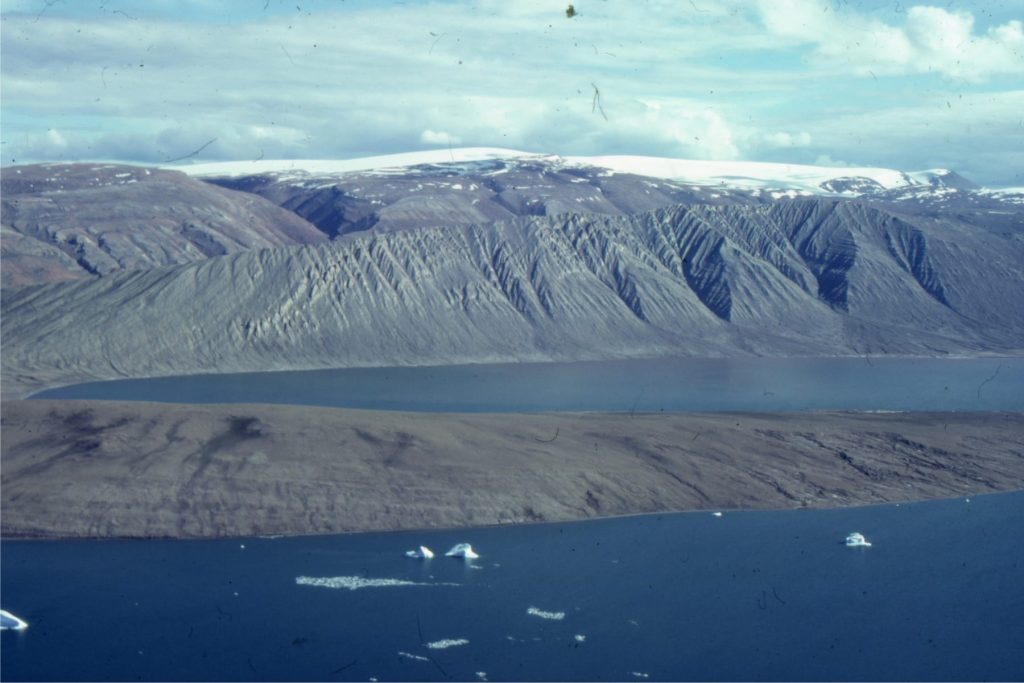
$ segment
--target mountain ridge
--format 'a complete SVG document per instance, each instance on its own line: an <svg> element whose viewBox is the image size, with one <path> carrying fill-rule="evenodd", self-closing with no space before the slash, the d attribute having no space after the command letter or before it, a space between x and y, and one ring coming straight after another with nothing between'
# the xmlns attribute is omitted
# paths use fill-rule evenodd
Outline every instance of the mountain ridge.
<svg viewBox="0 0 1024 683"><path fill-rule="evenodd" d="M19 391L94 379L180 374L379 365L419 365L518 360L570 360L677 355L856 355L881 353L916 355L1019 353L1024 332L1023 240L952 221L920 227L905 217L853 201L803 199L750 206L678 205L629 216L567 215L519 218L509 222L372 233L318 245L268 249L212 258L201 262L71 283L34 286L6 292L3 302L4 384Z"/></svg>

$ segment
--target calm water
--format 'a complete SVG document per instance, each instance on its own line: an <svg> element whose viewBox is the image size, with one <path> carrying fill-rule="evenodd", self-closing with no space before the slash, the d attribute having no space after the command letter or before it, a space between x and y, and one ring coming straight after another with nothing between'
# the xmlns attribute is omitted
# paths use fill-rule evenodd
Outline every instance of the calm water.
<svg viewBox="0 0 1024 683"><path fill-rule="evenodd" d="M477 412L576 410L583 411L779 411L833 409L870 410L1024 410L1024 358L980 359L774 359L677 359L356 369L193 376L90 383L42 392L35 398L83 398L198 403L256 402L380 409Z"/></svg>
<svg viewBox="0 0 1024 683"><path fill-rule="evenodd" d="M1024 648L1020 648L1024 618L1024 492L908 505L825 511L692 513L471 531L218 541L5 542L2 547L3 606L31 623L27 631L2 634L2 679L444 680L489 680L842 679L865 680L1019 680L1024 674ZM428 561L406 559L402 552L423 542L441 551L458 541L471 541L482 557L471 563L441 556ZM298 577L392 579L416 583L351 590L297 584ZM856 529L875 544L870 548L846 548L840 541ZM469 642L432 650L425 643L447 640ZM527 613L531 606L550 616L565 613L559 620Z"/></svg>

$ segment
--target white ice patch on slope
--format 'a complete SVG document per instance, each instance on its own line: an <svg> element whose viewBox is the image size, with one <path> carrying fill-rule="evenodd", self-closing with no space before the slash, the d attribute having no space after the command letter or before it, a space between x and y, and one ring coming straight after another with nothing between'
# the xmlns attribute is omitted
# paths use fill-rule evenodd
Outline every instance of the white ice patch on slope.
<svg viewBox="0 0 1024 683"><path fill-rule="evenodd" d="M821 183L842 178L866 178L876 182L886 189L903 187L917 183L910 175L897 170L873 167L830 167L809 165L760 162L691 160L641 156L603 156L583 157L573 156L564 158L567 165L601 167L612 171L680 181L698 185L756 189L783 189L802 190L816 195L831 194L821 187Z"/></svg>
<svg viewBox="0 0 1024 683"><path fill-rule="evenodd" d="M463 163L536 156L528 152L499 148L460 148L451 150L445 149L338 160L253 160L182 165L168 165L163 168L182 171L191 176L237 176L267 173L316 175L350 173L364 171L378 171L384 169L397 169L426 164Z"/></svg>
<svg viewBox="0 0 1024 683"><path fill-rule="evenodd" d="M364 588L396 587L407 586L458 586L458 583L423 583L397 579L381 578L374 579L355 576L319 577L300 576L295 578L296 584L337 589L357 590Z"/></svg>
<svg viewBox="0 0 1024 683"><path fill-rule="evenodd" d="M597 167L605 170L604 176L626 173L662 179L668 179L702 186L791 191L799 194L828 195L835 194L822 188L822 183L844 178L863 178L876 182L885 190L919 185L929 187L931 179L949 174L944 168L905 173L897 170L875 167L839 167L761 162L695 160L645 156L574 156L562 157L501 148L480 148L444 149L339 160L254 160L164 166L194 176L237 176L270 173L287 176L328 175L362 172L387 174L423 164L457 165L496 160L542 162L557 168ZM498 169L490 173L504 172L508 169Z"/></svg>

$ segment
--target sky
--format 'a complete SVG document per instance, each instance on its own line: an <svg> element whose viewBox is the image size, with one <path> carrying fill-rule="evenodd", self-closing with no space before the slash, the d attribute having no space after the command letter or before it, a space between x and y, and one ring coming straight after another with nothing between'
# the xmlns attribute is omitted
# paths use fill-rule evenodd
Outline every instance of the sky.
<svg viewBox="0 0 1024 683"><path fill-rule="evenodd" d="M4 165L49 161L119 161L142 164L260 159L337 159L439 148L485 146L561 155L650 155L683 158L888 167L908 171L947 167L989 187L1024 186L1024 0L938 0L933 4L864 0L576 0L569 18L567 2L543 0L1 0L0 10L0 156Z"/></svg>

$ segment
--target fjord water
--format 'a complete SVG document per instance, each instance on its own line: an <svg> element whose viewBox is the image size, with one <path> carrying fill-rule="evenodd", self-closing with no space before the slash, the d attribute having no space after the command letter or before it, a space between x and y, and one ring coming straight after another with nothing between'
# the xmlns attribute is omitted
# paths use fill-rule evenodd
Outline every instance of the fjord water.
<svg viewBox="0 0 1024 683"><path fill-rule="evenodd" d="M623 412L692 411L891 410L944 411L1024 410L1024 358L946 359L924 358L796 358L696 359L692 358L551 363L490 364L436 367L399 367L183 376L87 383L40 392L32 398L102 399L194 403L270 403L376 409L448 412L619 411Z"/></svg>
<svg viewBox="0 0 1024 683"><path fill-rule="evenodd" d="M1014 680L1024 673L1020 626L1024 621L1024 543L1024 492L943 501L822 511L726 512L720 518L705 512L457 531L203 541L4 542L2 558L4 606L30 623L26 632L2 632L3 680L562 680ZM470 541L482 556L477 560L405 558L404 551L425 544L440 552L459 541ZM410 583L351 589L298 584L296 578L390 579ZM852 531L860 531L874 544L869 548L847 548L842 541Z"/></svg>

